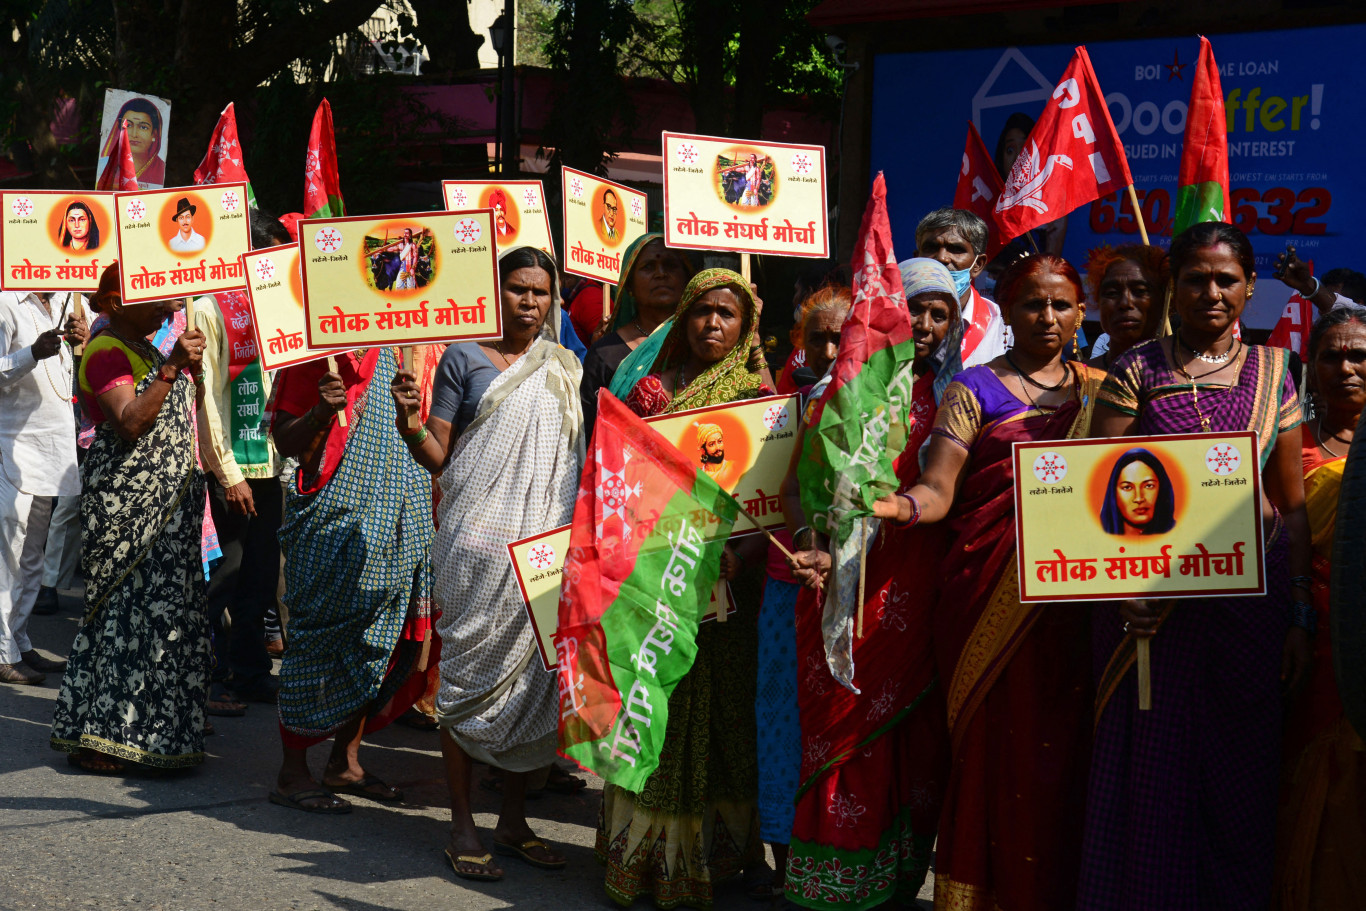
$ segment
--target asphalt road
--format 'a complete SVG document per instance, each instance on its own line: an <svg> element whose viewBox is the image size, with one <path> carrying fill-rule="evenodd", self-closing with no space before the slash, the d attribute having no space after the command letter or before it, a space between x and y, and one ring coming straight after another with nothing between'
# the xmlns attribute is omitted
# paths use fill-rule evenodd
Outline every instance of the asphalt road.
<svg viewBox="0 0 1366 911"><path fill-rule="evenodd" d="M168 777L104 777L81 773L47 745L58 680L52 674L42 687L0 686L0 911L85 909L155 911L337 911L422 911L507 908L616 909L603 890L603 871L591 852L602 781L573 796L550 795L527 802L531 827L565 854L569 866L558 872L536 870L511 858L499 858L507 876L497 884L454 880L442 855L449 815L437 734L393 725L368 738L360 756L367 769L405 792L405 803L392 807L354 798L355 811L342 817L307 814L267 803L280 758L275 707L255 703L242 718L213 718L217 734L207 739L208 760L196 769ZM77 601L64 597L60 614L30 621L34 646L53 657L64 657L78 629ZM489 847L498 805L498 795L475 788L476 821ZM720 887L716 908L765 911L765 905L746 899L736 883ZM327 746L310 751L315 774L321 774ZM635 908L654 907L642 899Z"/></svg>

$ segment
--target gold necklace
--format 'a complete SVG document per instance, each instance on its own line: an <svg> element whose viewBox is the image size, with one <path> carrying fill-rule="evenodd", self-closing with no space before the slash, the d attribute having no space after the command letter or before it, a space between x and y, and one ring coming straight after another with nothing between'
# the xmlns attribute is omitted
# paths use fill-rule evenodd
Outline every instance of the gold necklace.
<svg viewBox="0 0 1366 911"><path fill-rule="evenodd" d="M1225 369L1231 364L1236 364L1238 356L1242 354L1242 342L1238 339L1238 352L1229 361L1210 371L1193 377L1185 366L1178 366L1178 370L1189 380L1193 402L1203 432L1211 432L1211 423L1209 417L1204 415L1199 403L1198 390L1195 379L1201 379L1219 372ZM1175 360L1176 349L1173 345L1173 359Z"/></svg>
<svg viewBox="0 0 1366 911"><path fill-rule="evenodd" d="M1319 446L1327 453L1335 458L1340 458L1346 455L1337 453L1327 446L1322 435L1323 420L1319 419L1316 423L1315 430L1315 435ZM1344 441L1339 437L1340 432L1330 435L1330 438L1345 443L1350 447L1352 441Z"/></svg>

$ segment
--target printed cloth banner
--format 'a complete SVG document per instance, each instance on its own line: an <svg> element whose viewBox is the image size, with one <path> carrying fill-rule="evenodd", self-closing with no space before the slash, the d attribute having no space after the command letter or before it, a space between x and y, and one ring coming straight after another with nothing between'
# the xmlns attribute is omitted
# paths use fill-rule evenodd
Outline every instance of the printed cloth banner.
<svg viewBox="0 0 1366 911"><path fill-rule="evenodd" d="M648 215L646 194L568 167L561 173L565 254L561 264L567 273L614 285L619 277L622 254L633 241L647 231Z"/></svg>
<svg viewBox="0 0 1366 911"><path fill-rule="evenodd" d="M442 187L446 210L457 211L478 208L492 209L494 217L494 238L498 251L523 246L537 247L555 257L542 181L537 180L492 182L480 181L442 181Z"/></svg>
<svg viewBox="0 0 1366 911"><path fill-rule="evenodd" d="M246 183L232 182L199 187L115 193L116 220L122 297L127 304L243 289L246 283L240 258L249 248Z"/></svg>
<svg viewBox="0 0 1366 911"><path fill-rule="evenodd" d="M127 125L120 125L113 137L110 157L97 178L96 189L102 191L134 191L144 188L137 179L137 168L133 158ZM155 188L149 185L148 189Z"/></svg>
<svg viewBox="0 0 1366 911"><path fill-rule="evenodd" d="M306 343L311 348L350 349L374 345L405 345L499 338L502 334L502 314L491 210L484 209L461 212L404 214L300 220L298 230L302 264Z"/></svg>
<svg viewBox="0 0 1366 911"><path fill-rule="evenodd" d="M115 234L113 194L41 190L17 190L0 192L0 284L0 290L20 292L74 291L91 292L97 290L100 273L107 264L117 258Z"/></svg>
<svg viewBox="0 0 1366 911"><path fill-rule="evenodd" d="M230 102L220 116L213 133L205 157L194 173L194 184L199 185L238 182L246 183L247 202L250 208L257 208L257 202L244 166L244 151L238 138L234 104Z"/></svg>
<svg viewBox="0 0 1366 911"><path fill-rule="evenodd" d="M721 553L738 513L735 501L670 443L605 390L600 392L597 424L585 464L571 530L555 636L561 706L560 745L562 754L620 787L637 793L657 766L667 727L669 696L694 663L697 628L719 577ZM692 520L698 508L720 519L714 528Z"/></svg>
<svg viewBox="0 0 1366 911"><path fill-rule="evenodd" d="M307 148L305 174L305 199L304 210L306 218L336 218L346 215L341 191L333 123L330 104L324 97L315 113Z"/></svg>
<svg viewBox="0 0 1366 911"><path fill-rule="evenodd" d="M1194 69L1178 182L1177 202L1171 230L1174 237L1194 224L1209 221L1226 222L1230 211L1227 120L1219 72L1209 40L1201 35L1199 56Z"/></svg>
<svg viewBox="0 0 1366 911"><path fill-rule="evenodd" d="M821 146L787 144L672 133L663 132L665 241L670 247L826 258L829 254L825 175L825 149Z"/></svg>
<svg viewBox="0 0 1366 911"><path fill-rule="evenodd" d="M305 341L306 323L304 310L299 246L294 243L251 251L243 256L243 267L248 278L247 295L251 310L251 326L264 369L272 370L337 354L335 349L315 349L308 347Z"/></svg>
<svg viewBox="0 0 1366 911"><path fill-rule="evenodd" d="M1016 520L1021 601L1025 602L1107 600L1134 598L1264 594L1265 586L1258 440L1252 431L1014 444Z"/></svg>
<svg viewBox="0 0 1366 911"><path fill-rule="evenodd" d="M1072 59L1016 159L995 206L997 224L1004 238L1012 239L1046 223L1051 222L1104 195L1132 184L1127 160L1085 47L1077 47Z"/></svg>
<svg viewBox="0 0 1366 911"><path fill-rule="evenodd" d="M1000 231L995 222L995 205L1003 188L1002 180L975 126L969 121L964 153L953 203L953 207L970 211L988 223L989 239L986 253L990 261L1004 246Z"/></svg>

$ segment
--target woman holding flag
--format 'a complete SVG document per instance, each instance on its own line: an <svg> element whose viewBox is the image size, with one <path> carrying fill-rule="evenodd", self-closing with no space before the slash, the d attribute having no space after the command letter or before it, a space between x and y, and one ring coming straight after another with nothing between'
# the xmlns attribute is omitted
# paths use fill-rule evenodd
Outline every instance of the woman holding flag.
<svg viewBox="0 0 1366 911"><path fill-rule="evenodd" d="M797 547L797 575L807 586L798 599L794 680L800 712L800 774L786 875L788 900L807 908L868 908L890 900L911 907L928 871L948 768L948 732L930 637L930 617L938 596L938 569L946 542L939 528L903 529L886 522L868 551L864 598L865 626L852 651L859 694L840 685L828 670L822 625L823 589L830 560L827 546L808 526L799 496L796 461L804 450L806 423L802 425L783 492L786 515ZM908 441L894 465L901 490L910 490L920 477L919 453L930 434L938 405L953 376L962 370L963 326L961 299L948 267L932 258L912 258L899 264L915 347ZM814 402L826 385L819 382L809 398Z"/></svg>
<svg viewBox="0 0 1366 911"><path fill-rule="evenodd" d="M482 845L470 810L471 762L480 761L502 771L503 804L493 839L494 850L544 869L562 869L566 860L531 831L523 808L529 773L542 772L554 763L558 734L558 694L554 675L544 669L505 545L570 522L586 445L578 392L582 371L576 356L558 344L561 316L556 264L542 250L517 246L499 257L504 336L489 343L454 343L444 353L434 381L431 413L425 425L409 431L407 418L418 410L422 397L414 374L399 370L391 384L401 436L416 463L439 479L438 531L432 545L434 592L441 614L437 629L442 641L441 684L435 701L452 809L451 838L444 852L457 877L494 881L504 874Z"/></svg>
<svg viewBox="0 0 1366 911"><path fill-rule="evenodd" d="M1086 437L1101 375L1081 362L1061 359L1084 315L1083 290L1077 271L1059 257L1043 253L1018 261L1001 276L998 300L1013 332L1014 348L991 362L960 373L943 394L920 480L909 492L891 495L876 503L876 515L904 526L944 522L954 541L938 567L943 594L930 622L940 679L944 685L952 760L937 843L935 906L973 911L1052 911L1071 907L1075 897L1086 767L1090 744L1091 672L1085 660L1090 621L1085 610L1020 603L1016 563L1013 443Z"/></svg>
<svg viewBox="0 0 1366 911"><path fill-rule="evenodd" d="M715 884L745 872L761 883L768 878L759 831L754 703L757 644L753 617L758 591L736 594L739 613L728 623L707 622L698 631L695 663L669 697L667 731L658 766L639 794L607 784L595 853L607 863L606 889L612 898L627 905L641 895L652 895L659 908L712 906ZM772 393L756 338L760 306L743 277L725 268L700 271L687 285L650 373L637 382L625 401L638 415L649 416L733 402ZM728 548L721 565L722 578L736 579L740 558ZM763 540L754 538L756 561L763 553Z"/></svg>

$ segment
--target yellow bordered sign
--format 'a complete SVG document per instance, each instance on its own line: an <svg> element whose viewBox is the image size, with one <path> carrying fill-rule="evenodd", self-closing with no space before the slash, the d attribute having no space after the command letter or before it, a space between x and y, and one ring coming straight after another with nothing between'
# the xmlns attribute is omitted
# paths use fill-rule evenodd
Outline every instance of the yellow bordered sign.
<svg viewBox="0 0 1366 911"><path fill-rule="evenodd" d="M543 185L540 180L508 181L468 181L448 180L441 183L446 210L491 209L494 217L494 239L498 251L524 246L536 247L555 257Z"/></svg>
<svg viewBox="0 0 1366 911"><path fill-rule="evenodd" d="M102 270L118 257L113 193L42 190L0 191L0 290L17 292L96 291Z"/></svg>
<svg viewBox="0 0 1366 911"><path fill-rule="evenodd" d="M239 182L115 193L116 229L122 300L128 304L245 289L246 282L240 257L250 250L246 184Z"/></svg>
<svg viewBox="0 0 1366 911"><path fill-rule="evenodd" d="M567 273L614 285L619 278L622 256L629 245L648 230L647 198L644 193L572 168L564 167L562 171L562 203L565 250L562 265Z"/></svg>

